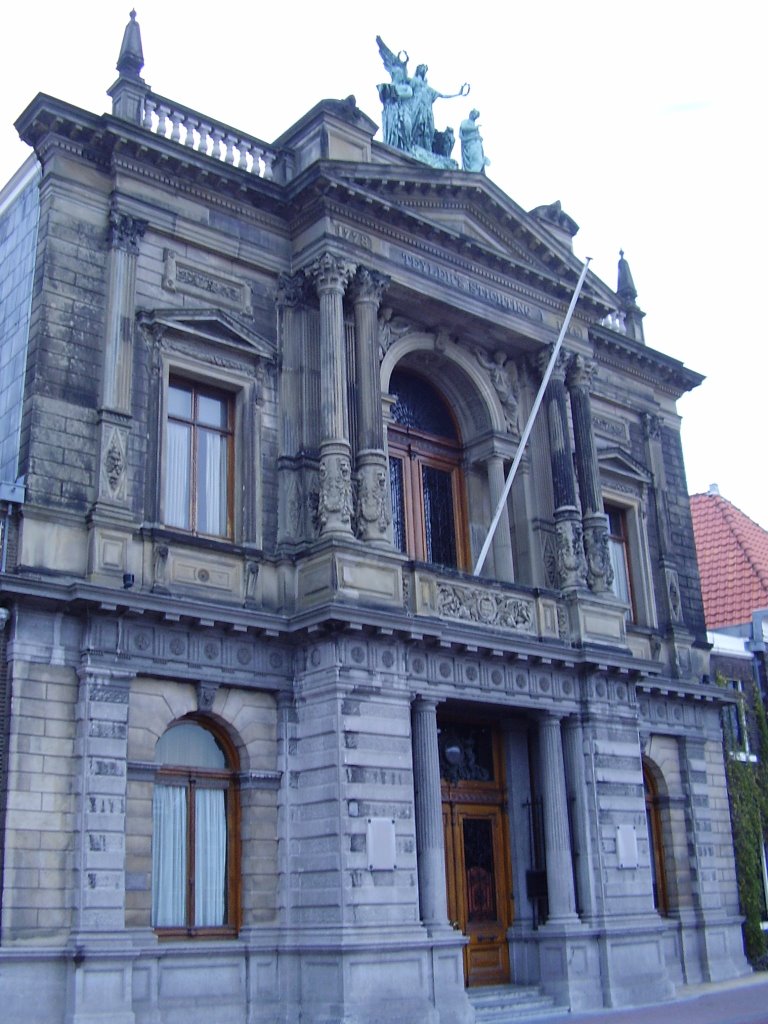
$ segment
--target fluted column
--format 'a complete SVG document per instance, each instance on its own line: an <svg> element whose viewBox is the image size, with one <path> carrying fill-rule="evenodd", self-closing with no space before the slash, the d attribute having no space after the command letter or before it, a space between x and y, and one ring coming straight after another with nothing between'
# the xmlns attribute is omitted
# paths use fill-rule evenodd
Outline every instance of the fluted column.
<svg viewBox="0 0 768 1024"><path fill-rule="evenodd" d="M500 518L492 542L496 578L503 581L510 582L514 581L514 568L508 507L506 501L502 507ZM491 509L495 511L504 489L505 481L504 467L502 458L497 455L493 455L488 458L486 463Z"/></svg>
<svg viewBox="0 0 768 1024"><path fill-rule="evenodd" d="M391 502L389 492L381 402L381 392L377 354L379 341L378 309L383 294L389 283L388 277L359 266L351 288L355 319L357 441L357 533L362 540L391 545Z"/></svg>
<svg viewBox="0 0 768 1024"><path fill-rule="evenodd" d="M414 701L412 712L412 732L416 834L420 911L423 923L429 928L446 927L448 918L445 863L436 706L436 701L420 697Z"/></svg>
<svg viewBox="0 0 768 1024"><path fill-rule="evenodd" d="M610 589L613 579L608 544L608 530L603 505L597 457L592 426L590 391L596 367L578 354L571 359L568 369L567 384L570 395L574 435L576 463L582 512L582 521L587 568L587 583L595 593L602 593Z"/></svg>
<svg viewBox="0 0 768 1024"><path fill-rule="evenodd" d="M550 378L545 395L555 507L554 511L557 551L557 570L559 587L564 590L572 590L586 585L586 565L583 550L580 516L577 505L575 477L573 467L567 411L567 402L565 386L565 372L567 357L561 352ZM542 369L549 359L549 354L542 354Z"/></svg>
<svg viewBox="0 0 768 1024"><path fill-rule="evenodd" d="M321 432L319 477L320 487L318 510L321 536L352 536L352 478L348 427L346 361L343 313L343 298L346 286L354 270L354 264L326 252L311 267L319 296L320 308Z"/></svg>
<svg viewBox="0 0 768 1024"><path fill-rule="evenodd" d="M576 920L572 861L560 720L556 715L546 714L539 723L541 785L543 804L548 900L549 907L548 924L560 921Z"/></svg>

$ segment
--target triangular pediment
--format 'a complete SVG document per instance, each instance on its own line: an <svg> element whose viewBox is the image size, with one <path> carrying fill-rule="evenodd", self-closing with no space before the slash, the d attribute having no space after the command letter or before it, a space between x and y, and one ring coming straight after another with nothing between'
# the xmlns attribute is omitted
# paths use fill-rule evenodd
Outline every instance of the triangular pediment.
<svg viewBox="0 0 768 1024"><path fill-rule="evenodd" d="M275 354L273 346L238 318L222 310L214 308L202 309L160 309L139 312L138 320L144 327L157 328L189 338L196 338L202 341L257 356L266 360L272 360Z"/></svg>
<svg viewBox="0 0 768 1024"><path fill-rule="evenodd" d="M613 446L598 451L598 459L601 475L619 477L639 484L648 485L651 481L651 476L647 469L624 451L618 447Z"/></svg>
<svg viewBox="0 0 768 1024"><path fill-rule="evenodd" d="M345 220L355 221L358 210L362 219L371 218L406 231L412 239L452 249L470 261L484 264L565 299L577 280L583 266L564 237L541 217L525 211L485 175L430 168L406 157L400 164L354 164L332 161L322 162L323 196L343 203ZM593 274L587 275L582 294L582 303L593 304L592 317L596 322L619 306L616 295Z"/></svg>

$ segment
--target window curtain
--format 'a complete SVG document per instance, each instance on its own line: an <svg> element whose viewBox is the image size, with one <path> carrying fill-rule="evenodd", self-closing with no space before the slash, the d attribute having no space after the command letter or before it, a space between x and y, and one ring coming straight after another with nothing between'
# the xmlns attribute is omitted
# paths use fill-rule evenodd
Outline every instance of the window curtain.
<svg viewBox="0 0 768 1024"><path fill-rule="evenodd" d="M166 488L165 493L165 522L169 525L189 530L190 450L190 428L179 423L169 422L167 426L167 457L165 471Z"/></svg>
<svg viewBox="0 0 768 1024"><path fill-rule="evenodd" d="M198 529L204 533L224 536L227 532L227 479L226 436L200 429L198 437L199 450L198 455L198 508L197 513Z"/></svg>
<svg viewBox="0 0 768 1024"><path fill-rule="evenodd" d="M612 589L615 595L624 602L630 603L630 597L625 548L624 543L609 539L609 550L614 579Z"/></svg>
<svg viewBox="0 0 768 1024"><path fill-rule="evenodd" d="M195 793L195 926L222 926L225 922L226 834L225 797L223 789L197 789Z"/></svg>
<svg viewBox="0 0 768 1024"><path fill-rule="evenodd" d="M152 922L155 927L185 926L186 922L185 904L187 845L187 796L185 787L155 785L153 800L152 887Z"/></svg>

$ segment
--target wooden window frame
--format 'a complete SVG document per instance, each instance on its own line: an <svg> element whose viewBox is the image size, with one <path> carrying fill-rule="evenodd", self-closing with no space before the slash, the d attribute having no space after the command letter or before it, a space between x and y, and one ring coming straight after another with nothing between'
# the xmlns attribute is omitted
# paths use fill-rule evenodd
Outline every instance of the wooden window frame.
<svg viewBox="0 0 768 1024"><path fill-rule="evenodd" d="M422 468L428 466L450 474L452 496L452 507L457 565L448 567L464 570L470 566L464 480L460 464L461 452L460 444L445 440L412 428L404 428L397 424L391 424L388 431L389 458L400 460L402 468L403 492L403 514L405 537L405 553L417 561L429 563L422 478ZM398 511L393 508L393 517Z"/></svg>
<svg viewBox="0 0 768 1024"><path fill-rule="evenodd" d="M604 501L604 509L608 525L608 537L609 543L620 544L623 551L623 559L629 595L629 622L638 623L638 612L634 590L633 571L634 567L631 556L631 539L629 529L628 516L632 510L609 501ZM618 523L620 529L617 534L612 529L611 522L612 518Z"/></svg>
<svg viewBox="0 0 768 1024"><path fill-rule="evenodd" d="M189 504L188 511L189 527L167 523L169 527L192 535L232 540L234 536L234 503L235 467L234 448L235 426L235 395L230 391L204 381L200 381L171 371L167 386L167 397L173 388L190 392L192 399L192 415L190 419L170 413L170 402L166 399L166 431L164 488L168 486L169 458L169 446L167 434L168 423L179 423L189 427L191 432L189 477ZM197 505L198 489L197 469L197 434L201 428L218 434L226 439L225 452L227 474L226 497L226 532L213 534L197 530ZM227 428L217 429L198 420L198 401L201 396L221 401L226 409ZM167 494L164 489L164 506L167 514Z"/></svg>
<svg viewBox="0 0 768 1024"><path fill-rule="evenodd" d="M155 785L184 786L187 792L186 868L187 888L185 895L185 925L173 926L153 926L159 939L178 939L233 938L237 936L241 925L240 858L240 832L241 822L236 752L227 738L219 731L197 718L187 718L175 723L168 728L187 722L210 732L222 750L229 767L225 770L205 769L159 764L155 778ZM193 924L195 913L195 803L194 796L196 788L212 788L225 790L226 854L225 923L220 926L197 926Z"/></svg>
<svg viewBox="0 0 768 1024"><path fill-rule="evenodd" d="M666 862L663 827L659 805L659 794L657 785L647 764L643 763L642 769L643 773L645 805L649 834L649 854L651 861L652 881L655 877L656 884L654 888L654 907L661 916L669 916L669 901L666 874Z"/></svg>

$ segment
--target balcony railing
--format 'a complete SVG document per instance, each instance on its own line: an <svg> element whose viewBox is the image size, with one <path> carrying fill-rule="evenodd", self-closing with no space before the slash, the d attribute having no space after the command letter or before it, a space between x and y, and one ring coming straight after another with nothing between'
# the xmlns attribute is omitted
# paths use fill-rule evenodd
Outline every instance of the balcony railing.
<svg viewBox="0 0 768 1024"><path fill-rule="evenodd" d="M142 124L145 129L195 152L237 168L249 174L269 180L273 179L273 167L277 154L263 141L215 121L191 109L153 93L147 93L144 99Z"/></svg>

